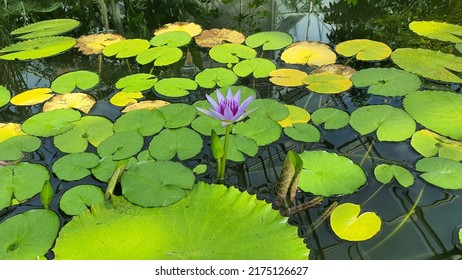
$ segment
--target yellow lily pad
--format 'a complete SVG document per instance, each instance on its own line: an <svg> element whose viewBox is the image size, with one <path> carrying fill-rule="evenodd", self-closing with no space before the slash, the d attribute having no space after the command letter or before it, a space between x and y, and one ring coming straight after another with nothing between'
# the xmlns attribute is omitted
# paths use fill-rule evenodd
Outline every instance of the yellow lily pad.
<svg viewBox="0 0 462 280"><path fill-rule="evenodd" d="M310 75L303 80L304 83L308 85L307 88L312 91L317 93L326 94L337 94L345 91L351 88L352 84L351 80L344 76L336 74L326 73L321 73L315 74Z"/></svg>
<svg viewBox="0 0 462 280"><path fill-rule="evenodd" d="M335 63L337 56L328 45L317 42L313 42L301 41L302 42L297 42L290 45L283 51L281 55L281 59L285 62L291 64L298 64L312 66L321 66Z"/></svg>
<svg viewBox="0 0 462 280"><path fill-rule="evenodd" d="M0 142L1 142L12 137L22 135L27 135L22 131L21 126L22 125L15 123L0 123Z"/></svg>
<svg viewBox="0 0 462 280"><path fill-rule="evenodd" d="M288 108L289 112L289 116L286 118L278 122L283 128L287 127L291 127L296 123L306 123L310 120L310 116L309 112L302 108L294 105L289 105L283 104Z"/></svg>
<svg viewBox="0 0 462 280"><path fill-rule="evenodd" d="M158 35L164 33L172 31L184 31L188 33L191 37L194 37L202 33L202 28L200 25L190 22L176 22L174 23L170 23L166 24L158 29L154 32L154 35Z"/></svg>
<svg viewBox="0 0 462 280"><path fill-rule="evenodd" d="M108 34L97 34L83 35L78 38L75 47L84 54L87 55L97 54L101 54L104 48L109 45L125 40L125 39L122 35L116 34L106 33Z"/></svg>
<svg viewBox="0 0 462 280"><path fill-rule="evenodd" d="M138 91L139 92L126 92L122 91L117 93L110 99L110 103L116 106L121 106L121 107L129 105L138 102L137 99L139 99L143 97L142 93Z"/></svg>
<svg viewBox="0 0 462 280"><path fill-rule="evenodd" d="M89 112L96 102L92 97L87 94L83 93L68 93L64 94L56 95L53 98L44 104L43 109L44 112L67 108L73 108L85 113Z"/></svg>
<svg viewBox="0 0 462 280"><path fill-rule="evenodd" d="M224 29L216 29L204 30L200 35L195 38L196 43L201 47L210 48L225 43L229 43L242 44L246 39L245 35L240 32L233 30L222 28Z"/></svg>
<svg viewBox="0 0 462 280"><path fill-rule="evenodd" d="M350 40L338 44L335 49L337 53L346 57L351 57L355 55L357 60L368 61L378 61L386 59L391 55L392 51L390 47L384 43L376 41L365 39L353 39L355 40Z"/></svg>
<svg viewBox="0 0 462 280"><path fill-rule="evenodd" d="M436 39L441 41L445 41L455 43L462 43L462 26L458 25L441 22L429 21L414 21L409 24L409 28L416 33L421 36L425 36L432 39Z"/></svg>
<svg viewBox="0 0 462 280"><path fill-rule="evenodd" d="M445 137L433 132L429 130L423 129L414 133L411 139L411 146L418 152L425 157L431 157L437 155L440 157L445 158L451 159L457 161L462 161L462 141L456 141Z"/></svg>
<svg viewBox="0 0 462 280"><path fill-rule="evenodd" d="M328 64L330 65L325 65L315 69L310 73L312 74L325 73L337 74L349 78L357 71L353 68L345 65L339 64Z"/></svg>
<svg viewBox="0 0 462 280"><path fill-rule="evenodd" d="M52 91L50 88L36 88L34 89L28 90L17 95L12 98L11 98L10 102L15 105L19 106L23 106L34 105L39 104L49 99L53 96Z"/></svg>
<svg viewBox="0 0 462 280"><path fill-rule="evenodd" d="M269 79L273 84L281 86L294 87L304 85L303 80L305 78L309 75L305 72L300 70L294 69L284 68L280 68L282 69L277 69L270 72L269 74L270 78Z"/></svg>
<svg viewBox="0 0 462 280"><path fill-rule="evenodd" d="M171 104L172 103L162 100L147 100L129 105L124 109L121 111L124 113L134 110L145 109L154 110L167 105Z"/></svg>

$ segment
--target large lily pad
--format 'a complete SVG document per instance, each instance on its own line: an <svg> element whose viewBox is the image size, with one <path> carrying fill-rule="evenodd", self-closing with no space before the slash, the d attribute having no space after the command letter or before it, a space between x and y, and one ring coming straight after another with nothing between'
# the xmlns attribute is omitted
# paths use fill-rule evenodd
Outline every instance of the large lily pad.
<svg viewBox="0 0 462 280"><path fill-rule="evenodd" d="M267 259L293 259L307 260L309 251L302 239L298 238L296 228L289 226L286 219L273 210L270 205L234 188L227 188L221 185L206 185L201 183L185 198L172 206L157 208L142 208L130 204L118 197L112 198L113 209L107 209L102 205L93 207L92 211L75 218L62 229L54 250L57 259L201 259L205 260L216 259L233 259L240 260L254 259L258 260ZM115 233L119 238L113 238Z"/></svg>
<svg viewBox="0 0 462 280"><path fill-rule="evenodd" d="M189 95L189 90L193 90L197 89L197 83L193 80L186 78L166 78L160 80L154 85L154 89L160 94L169 97L181 97Z"/></svg>
<svg viewBox="0 0 462 280"><path fill-rule="evenodd" d="M251 118L267 118L271 119L275 121L281 121L289 116L289 109L283 104L273 99L255 99L249 104L248 110L253 110L251 109L259 108L248 116Z"/></svg>
<svg viewBox="0 0 462 280"><path fill-rule="evenodd" d="M120 89L126 92L135 92L147 90L151 89L157 81L158 80L154 75L145 73L137 73L120 78L115 84L116 88Z"/></svg>
<svg viewBox="0 0 462 280"><path fill-rule="evenodd" d="M228 69L220 67L211 68L205 69L196 75L195 80L201 87L206 88L214 88L215 86L222 87L228 87L235 84L238 78L234 72Z"/></svg>
<svg viewBox="0 0 462 280"><path fill-rule="evenodd" d="M445 189L458 190L462 189L462 163L460 162L444 158L434 157L432 158L426 158L419 160L416 164L416 170L424 173L420 175L424 180L434 185Z"/></svg>
<svg viewBox="0 0 462 280"><path fill-rule="evenodd" d="M0 49L0 54L5 53L0 56L0 59L9 60L16 60L14 59L22 60L35 59L48 57L56 55L70 49L75 45L76 41L74 38L68 37L48 37L44 38L38 38L25 41L21 42Z"/></svg>
<svg viewBox="0 0 462 280"><path fill-rule="evenodd" d="M337 53L342 55L346 57L351 57L355 55L357 60L370 61L378 61L383 60L387 58L391 55L392 51L390 47L384 43L376 41L365 39L356 39L347 41L338 44L335 49Z"/></svg>
<svg viewBox="0 0 462 280"><path fill-rule="evenodd" d="M389 183L394 177L398 182L401 186L406 187L412 186L414 182L414 178L411 172L403 167L396 165L381 164L376 166L374 170L374 174L377 180L382 183L385 184Z"/></svg>
<svg viewBox="0 0 462 280"><path fill-rule="evenodd" d="M19 160L23 158L25 152L32 152L38 149L41 145L41 141L38 137L26 135L17 135L19 136L12 137L0 142L0 160L7 161L14 161Z"/></svg>
<svg viewBox="0 0 462 280"><path fill-rule="evenodd" d="M136 56L141 53L147 50L150 46L149 41L142 39L128 39L106 46L103 50L103 54L106 56L114 56L117 58L127 58Z"/></svg>
<svg viewBox="0 0 462 280"><path fill-rule="evenodd" d="M300 70L294 69L284 68L280 68L282 69L277 69L272 71L269 73L270 79L269 79L273 84L281 86L291 87L295 87L299 86L304 85L304 84L303 80L309 75L305 72Z"/></svg>
<svg viewBox="0 0 462 280"><path fill-rule="evenodd" d="M349 78L342 75L329 73L325 72L326 73L320 73L308 75L303 81L307 86L308 89L314 92L324 94L337 94L345 91L351 88L352 84L351 80Z"/></svg>
<svg viewBox="0 0 462 280"><path fill-rule="evenodd" d="M10 100L11 96L11 94L7 88L3 86L0 85L0 108L7 104Z"/></svg>
<svg viewBox="0 0 462 280"><path fill-rule="evenodd" d="M43 257L53 245L60 226L59 218L54 212L42 209L34 209L21 214L16 215L3 222L0 226L0 255L0 259L5 260L36 260Z"/></svg>
<svg viewBox="0 0 462 280"><path fill-rule="evenodd" d="M255 140L258 146L263 146L267 145L276 141L280 138L282 131L281 126L276 122L268 118L251 118L244 122L240 122L235 125L233 129L233 133L240 134L252 139Z"/></svg>
<svg viewBox="0 0 462 280"><path fill-rule="evenodd" d="M153 62L154 66L163 66L170 65L179 61L183 56L183 51L177 47L167 46L158 46L160 47L155 47L147 49L147 50L142 52L137 55L136 60L138 63L144 65Z"/></svg>
<svg viewBox="0 0 462 280"><path fill-rule="evenodd" d="M97 166L100 160L100 159L96 154L87 152L79 153L69 154L64 156L60 158L55 162L53 164L52 168L54 173L62 180L70 181L79 180L91 174L90 169Z"/></svg>
<svg viewBox="0 0 462 280"><path fill-rule="evenodd" d="M97 151L101 158L106 157L112 155L114 160L119 160L126 159L138 153L142 148L144 143L144 139L142 135L135 131L123 131L121 132L117 132L107 138L97 147Z"/></svg>
<svg viewBox="0 0 462 280"><path fill-rule="evenodd" d="M155 158L161 160L171 160L176 154L180 160L189 159L197 155L201 150L203 146L202 139L198 133L191 129L184 127L174 129L166 129L164 130L154 137L150 143L149 148L150 154Z"/></svg>
<svg viewBox="0 0 462 280"><path fill-rule="evenodd" d="M455 141L450 139L428 130L424 129L416 132L412 137L411 142L411 146L418 152L425 157L431 157L437 155L443 158L448 158L457 161L462 161L462 141Z"/></svg>
<svg viewBox="0 0 462 280"><path fill-rule="evenodd" d="M149 136L159 132L163 127L165 123L165 119L162 113L157 110L140 109L128 112L118 118L114 124L114 132L131 131L135 131L139 133L143 136Z"/></svg>
<svg viewBox="0 0 462 280"><path fill-rule="evenodd" d="M289 45L294 41L291 35L284 32L274 31L264 31L260 32L250 35L245 41L246 45L253 48L262 47L263 50L278 50L283 48Z"/></svg>
<svg viewBox="0 0 462 280"><path fill-rule="evenodd" d="M354 163L346 157L324 151L306 151L299 155L303 161L303 167L299 182L300 189L318 195L326 196L327 197L335 195L344 195L351 194L354 192L366 182L366 177L362 168Z"/></svg>
<svg viewBox="0 0 462 280"><path fill-rule="evenodd" d="M61 93L67 93L72 92L76 88L83 90L87 90L93 87L99 83L99 78L98 74L90 71L82 70L77 70L79 71L74 71L63 74L56 78L51 84L51 88L54 92Z"/></svg>
<svg viewBox="0 0 462 280"><path fill-rule="evenodd" d="M173 103L175 104L170 104L166 106L161 107L158 109L163 115L166 121L164 126L167 128L177 128L189 125L195 118L197 114L196 108L190 105L181 103Z"/></svg>
<svg viewBox="0 0 462 280"><path fill-rule="evenodd" d="M439 40L444 41L456 43L462 43L462 26L448 23L431 21L414 21L409 24L409 28L416 33L422 36L425 36L430 38Z"/></svg>
<svg viewBox="0 0 462 280"><path fill-rule="evenodd" d="M321 66L330 64L335 63L337 56L328 45L316 42L307 42L303 41L294 43L286 48L281 55L281 59L287 63L294 64L298 64L312 66Z"/></svg>
<svg viewBox="0 0 462 280"><path fill-rule="evenodd" d="M21 35L17 38L25 39L29 39L41 37L46 37L58 35L65 33L72 30L76 28L80 25L80 22L74 19L54 19L52 20L47 20L38 22L16 29L10 33L13 35Z"/></svg>
<svg viewBox="0 0 462 280"><path fill-rule="evenodd" d="M237 44L227 43L223 43L225 44L218 45L210 49L209 54L212 59L220 63L228 64L232 64L237 63L242 59L250 59L256 57L256 51L248 46Z"/></svg>
<svg viewBox="0 0 462 280"><path fill-rule="evenodd" d="M33 116L28 119L23 123L22 128L24 132L30 135L46 137L54 136L65 132L71 129L75 126L74 122L80 119L81 115L79 112L72 109L60 109L56 110L40 113Z"/></svg>
<svg viewBox="0 0 462 280"><path fill-rule="evenodd" d="M65 192L61 198L59 204L62 211L68 215L78 215L89 209L93 205L104 202L104 195L102 191L99 187L92 185L78 185L80 186L75 186Z"/></svg>
<svg viewBox="0 0 462 280"><path fill-rule="evenodd" d="M35 88L33 89L27 90L14 96L10 101L13 105L21 106L25 106L38 104L43 102L49 99L53 96L52 91L50 88Z"/></svg>
<svg viewBox="0 0 462 280"><path fill-rule="evenodd" d="M417 91L407 95L403 102L403 105L406 111L418 122L424 126L438 133L452 138L458 140L462 140L462 130L460 125L462 122L462 111L459 109L462 108L462 95L456 93L444 91Z"/></svg>
<svg viewBox="0 0 462 280"><path fill-rule="evenodd" d="M276 66L271 60L263 58L252 58L250 59L244 60L236 64L233 68L234 73L241 77L245 77L251 74L256 78L261 78L268 77L270 73L274 70L276 70Z"/></svg>

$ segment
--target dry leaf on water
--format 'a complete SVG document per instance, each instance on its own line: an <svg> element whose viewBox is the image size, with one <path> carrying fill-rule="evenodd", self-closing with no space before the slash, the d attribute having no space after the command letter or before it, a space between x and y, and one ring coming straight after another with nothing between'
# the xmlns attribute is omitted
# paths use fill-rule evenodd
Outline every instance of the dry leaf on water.
<svg viewBox="0 0 462 280"><path fill-rule="evenodd" d="M113 34L107 33L109 34L99 34L83 35L78 38L75 47L84 54L87 55L97 54L101 54L104 48L109 45L126 40L123 36L117 34Z"/></svg>
<svg viewBox="0 0 462 280"><path fill-rule="evenodd" d="M240 44L244 42L246 37L241 33L237 31L228 29L211 29L209 30L204 30L199 36L195 38L196 43L201 47L210 48L227 42L230 43Z"/></svg>

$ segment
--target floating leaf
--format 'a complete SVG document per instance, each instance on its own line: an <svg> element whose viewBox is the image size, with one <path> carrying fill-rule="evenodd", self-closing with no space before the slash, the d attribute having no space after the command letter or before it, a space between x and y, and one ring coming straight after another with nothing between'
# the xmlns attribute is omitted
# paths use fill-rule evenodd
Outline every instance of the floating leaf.
<svg viewBox="0 0 462 280"><path fill-rule="evenodd" d="M419 89L422 83L419 77L406 71L393 68L368 68L355 73L351 79L355 87L368 87L368 93L383 96L404 96Z"/></svg>
<svg viewBox="0 0 462 280"><path fill-rule="evenodd" d="M258 146L263 146L267 145L276 141L280 138L282 130L280 125L276 122L268 118L251 118L244 122L240 122L236 124L233 128L233 133L240 134L252 139L256 142Z"/></svg>
<svg viewBox="0 0 462 280"><path fill-rule="evenodd" d="M242 59L250 59L256 57L256 51L250 47L238 44L224 43L225 44L218 45L210 49L209 54L212 59L220 63L228 64L232 64L237 63Z"/></svg>
<svg viewBox="0 0 462 280"><path fill-rule="evenodd" d="M293 40L291 35L284 32L274 31L264 31L260 32L250 35L245 41L246 45L253 48L256 48L261 46L264 51L269 50L278 50L283 48L291 44Z"/></svg>
<svg viewBox="0 0 462 280"><path fill-rule="evenodd" d="M61 210L68 215L79 215L89 209L93 205L104 202L104 194L100 188L96 186L92 185L79 185L73 187L65 192L60 200L59 205Z"/></svg>
<svg viewBox="0 0 462 280"><path fill-rule="evenodd" d="M394 63L404 70L417 74L429 79L453 83L462 83L462 79L450 71L458 72L462 72L462 57L459 57L449 54L431 50L423 49L399 48L394 51L391 57Z"/></svg>
<svg viewBox="0 0 462 280"><path fill-rule="evenodd" d="M294 140L302 142L317 142L320 140L321 136L319 131L317 128L310 124L304 123L295 123L292 127L288 127L284 128L284 133L288 136Z"/></svg>
<svg viewBox="0 0 462 280"><path fill-rule="evenodd" d="M424 36L442 41L457 43L462 43L462 26L443 22L427 21L414 21L409 24L409 28L420 36Z"/></svg>
<svg viewBox="0 0 462 280"><path fill-rule="evenodd" d="M163 66L170 65L179 61L183 56L183 51L177 47L165 46L158 46L160 47L155 47L147 49L147 50L142 52L137 55L136 60L139 64L144 65L150 63L154 61L154 66Z"/></svg>
<svg viewBox="0 0 462 280"><path fill-rule="evenodd" d="M16 123L0 123L0 142L1 142L12 137L20 135L25 135L21 128L21 125Z"/></svg>
<svg viewBox="0 0 462 280"><path fill-rule="evenodd" d="M180 160L184 160L189 159L199 154L203 146L202 139L198 133L188 128L182 127L175 129L166 129L162 131L151 140L149 147L150 154L156 159L161 160L171 160L176 154Z"/></svg>
<svg viewBox="0 0 462 280"><path fill-rule="evenodd" d="M149 41L142 39L128 39L106 46L103 50L103 54L106 56L116 56L116 58L127 58L136 56L141 53L147 50L150 46Z"/></svg>
<svg viewBox="0 0 462 280"><path fill-rule="evenodd" d="M24 122L22 126L23 131L28 134L36 136L47 137L54 136L65 132L71 129L75 126L73 123L81 118L81 114L79 112L72 109L59 109L53 111L43 112L35 115L31 117Z"/></svg>
<svg viewBox="0 0 462 280"><path fill-rule="evenodd" d="M43 209L33 209L12 217L0 224L0 232L3 232L0 236L0 259L5 260L35 260L39 258L44 258L44 256L53 245L57 236L60 225L59 218L54 212Z"/></svg>
<svg viewBox="0 0 462 280"><path fill-rule="evenodd" d="M316 195L321 195L327 197L335 195L344 195L351 194L354 192L366 182L366 177L364 172L361 168L346 157L324 151L306 151L299 155L303 161L303 168L299 182L299 186L303 191L312 193Z"/></svg>
<svg viewBox="0 0 462 280"><path fill-rule="evenodd" d="M462 141L455 141L440 135L428 130L421 130L414 133L411 139L411 146L418 152L425 157L431 157L437 155L440 157L445 158L451 159L457 161L462 161Z"/></svg>
<svg viewBox="0 0 462 280"><path fill-rule="evenodd" d="M160 94L169 97L182 97L190 94L188 90L193 90L197 89L197 83L191 79L185 78L166 78L160 80L155 84L154 89Z"/></svg>
<svg viewBox="0 0 462 280"><path fill-rule="evenodd" d="M317 74L312 74L307 77L303 79L303 83L308 84L307 88L312 91L323 94L335 94L340 93L346 91L351 88L352 84L351 80L344 76L336 74L326 73L321 73Z"/></svg>
<svg viewBox="0 0 462 280"><path fill-rule="evenodd" d="M229 137L229 143L227 155L227 159L236 162L244 162L246 159L244 154L245 154L251 157L255 156L259 149L256 141L245 136L241 135L234 135L232 133ZM224 143L224 137L222 137L220 142Z"/></svg>
<svg viewBox="0 0 462 280"><path fill-rule="evenodd" d="M294 105L288 105L284 104L284 105L289 111L289 115L284 119L278 122L283 128L288 127L290 127L297 123L306 123L310 120L310 116L309 112L302 108Z"/></svg>
<svg viewBox="0 0 462 280"><path fill-rule="evenodd" d="M283 104L273 99L255 99L249 104L248 110L253 110L251 109L259 108L248 116L251 118L267 118L271 119L275 121L281 121L289 116L289 109Z"/></svg>
<svg viewBox="0 0 462 280"><path fill-rule="evenodd" d="M353 74L357 72L354 68L341 64L327 64L329 65L324 65L315 69L310 73L312 74L325 73L337 74L345 77L349 79L350 79Z"/></svg>
<svg viewBox="0 0 462 280"><path fill-rule="evenodd" d="M143 98L144 97L142 93L138 91L139 92L128 92L122 91L115 94L115 95L110 98L110 103L116 106L120 106L121 107L137 103L137 99Z"/></svg>
<svg viewBox="0 0 462 280"><path fill-rule="evenodd" d="M19 94L15 95L11 100L10 102L14 105L21 106L25 106L38 104L43 102L49 99L53 96L52 91L50 88L36 88L34 89L28 90Z"/></svg>
<svg viewBox="0 0 462 280"><path fill-rule="evenodd" d="M6 87L0 85L0 108L7 104L10 101L11 95L9 91Z"/></svg>
<svg viewBox="0 0 462 280"><path fill-rule="evenodd" d="M17 38L25 39L29 39L41 37L46 37L58 35L65 33L72 30L76 28L80 25L79 21L72 19L54 19L52 20L47 20L38 22L16 29L10 33L13 35L21 35Z"/></svg>
<svg viewBox="0 0 462 280"><path fill-rule="evenodd" d="M111 198L113 206L110 210L102 205L93 206L92 212L86 212L64 226L53 250L57 259L167 259L201 259L205 260L216 259L256 260L269 259L307 260L309 252L302 240L298 237L296 228L287 224L287 218L281 217L278 212L273 210L270 205L232 187L228 188L221 185L206 185L201 183L191 191L187 197L169 207L153 208L144 208L129 204L120 197ZM144 187L151 186L142 181ZM151 171L147 169L146 174L151 175Z"/></svg>
<svg viewBox="0 0 462 280"><path fill-rule="evenodd" d="M245 41L245 35L237 31L223 28L224 29L215 29L205 30L198 36L194 39L199 46L207 48L211 48L215 46L220 45L224 43L229 43L240 44Z"/></svg>
<svg viewBox="0 0 462 280"><path fill-rule="evenodd" d="M234 72L228 69L220 67L211 68L205 69L199 73L195 76L195 80L200 87L207 88L214 88L215 86L224 87L228 87L236 83L238 78Z"/></svg>
<svg viewBox="0 0 462 280"><path fill-rule="evenodd" d="M233 68L234 73L241 77L245 77L251 74L256 78L261 78L268 77L271 72L276 69L276 66L271 60L263 58L253 58L244 60L236 64Z"/></svg>
<svg viewBox="0 0 462 280"><path fill-rule="evenodd" d="M283 51L281 55L281 59L285 62L291 64L299 64L311 66L320 66L335 63L336 59L336 55L329 46L321 43L315 42L309 42L303 41L294 43L289 46Z"/></svg>
<svg viewBox="0 0 462 280"><path fill-rule="evenodd" d="M70 108L76 109L84 113L88 113L95 104L97 102L90 95L83 93L67 93L65 94L56 95L49 100L49 101L45 103L43 107L43 111L51 111L59 109Z"/></svg>
<svg viewBox="0 0 462 280"><path fill-rule="evenodd" d="M445 189L456 190L462 189L462 163L450 159L434 157L432 158L426 158L419 160L416 164L416 170L425 173L420 175L424 180L434 185Z"/></svg>
<svg viewBox="0 0 462 280"><path fill-rule="evenodd" d="M93 153L82 152L84 153L79 153L69 154L62 157L53 163L52 168L57 177L62 180L69 181L79 180L91 174L90 169L98 165L100 158Z"/></svg>
<svg viewBox="0 0 462 280"><path fill-rule="evenodd" d="M19 160L23 158L25 152L32 152L38 149L41 145L41 140L34 136L22 135L12 137L0 142L0 160L13 161Z"/></svg>
<svg viewBox="0 0 462 280"><path fill-rule="evenodd" d="M90 71L82 70L74 71L63 74L56 78L51 84L51 88L54 92L61 93L67 93L72 92L76 88L83 90L87 90L95 86L99 83L99 78L98 74Z"/></svg>
<svg viewBox="0 0 462 280"><path fill-rule="evenodd" d="M403 102L403 105L405 109L417 122L430 129L438 133L452 138L458 140L462 140L462 131L460 125L462 122L462 111L459 109L462 108L462 96L456 93L444 91L417 91L407 95Z"/></svg>
<svg viewBox="0 0 462 280"><path fill-rule="evenodd" d="M337 206L333 211L330 218L330 225L335 234L342 239L350 241L362 241L370 239L380 231L382 223L380 218L375 212L365 212L360 215L359 216L361 209L359 205L351 203L344 203Z"/></svg>
<svg viewBox="0 0 462 280"><path fill-rule="evenodd" d="M215 130L218 135L226 134L225 133L226 128L222 126L220 121L209 116L205 115L202 115L198 117L191 123L191 127L198 132L206 136L210 136L211 134L211 130Z"/></svg>
<svg viewBox="0 0 462 280"><path fill-rule="evenodd" d="M165 45L169 47L179 47L187 45L191 40L192 37L187 32L183 31L170 31L172 32L167 32L154 36L150 41L151 45L158 47L159 46L163 46Z"/></svg>
<svg viewBox="0 0 462 280"><path fill-rule="evenodd" d="M118 162L120 161L117 161L113 160L113 156L112 155L110 156L104 157L99 161L98 165L92 168L91 171L94 177L103 182L108 182L114 173L117 168Z"/></svg>
<svg viewBox="0 0 462 280"><path fill-rule="evenodd" d="M339 43L334 50L339 54L348 57L356 56L356 60L369 61L378 61L387 59L392 53L392 51L390 47L384 43L376 41L365 39L355 39Z"/></svg>
<svg viewBox="0 0 462 280"><path fill-rule="evenodd" d="M399 184L404 187L408 187L414 185L414 178L410 171L400 166L396 165L381 164L376 166L374 170L374 174L377 180L382 183L387 184L395 177Z"/></svg>
<svg viewBox="0 0 462 280"><path fill-rule="evenodd" d="M207 170L207 165L205 164L198 164L192 171L197 175L205 173Z"/></svg>
<svg viewBox="0 0 462 280"><path fill-rule="evenodd" d="M125 113L130 111L143 109L154 110L159 108L170 104L171 103L166 101L160 100L145 100L140 102L132 104L128 106L124 109L123 108L122 113Z"/></svg>
<svg viewBox="0 0 462 280"><path fill-rule="evenodd" d="M125 92L135 92L147 90L151 89L157 81L158 80L154 75L145 73L136 73L138 74L134 74L123 77L117 81L115 85L117 89L120 89Z"/></svg>
<svg viewBox="0 0 462 280"><path fill-rule="evenodd" d="M137 132L143 136L148 136L153 135L159 132L163 127L165 123L165 119L163 115L160 111L154 110L142 109L134 110L122 115L118 118L114 124L114 131L117 132L129 131L133 131Z"/></svg>
<svg viewBox="0 0 462 280"><path fill-rule="evenodd" d="M97 147L97 151L101 158L106 157L112 155L114 160L119 160L126 159L134 155L139 152L142 148L144 143L144 138L140 133L133 131L124 131L120 132L117 132L107 138Z"/></svg>
<svg viewBox="0 0 462 280"><path fill-rule="evenodd" d="M176 22L174 23L169 23L164 25L155 31L154 34L157 36L164 33L175 31L182 31L186 32L192 37L194 37L198 35L202 32L202 29L200 25L190 22Z"/></svg>
<svg viewBox="0 0 462 280"><path fill-rule="evenodd" d="M309 75L305 72L300 70L294 69L290 69L280 68L282 69L277 69L272 71L269 73L270 79L269 79L273 84L281 86L294 87L304 85L303 80Z"/></svg>
<svg viewBox="0 0 462 280"><path fill-rule="evenodd" d="M87 55L97 54L101 54L106 46L125 40L125 39L122 35L109 33L105 34L99 33L100 34L81 35L77 40L77 42L74 47L76 48L84 54Z"/></svg>
<svg viewBox="0 0 462 280"><path fill-rule="evenodd" d="M323 124L325 129L339 129L344 127L348 125L350 117L347 112L340 110L336 108L321 108L312 113L311 117L313 122L318 125Z"/></svg>
<svg viewBox="0 0 462 280"><path fill-rule="evenodd" d="M350 117L350 125L358 132L362 135L365 135L377 130L377 136L380 141L403 141L411 137L416 128L416 124L412 117L403 110L389 105L368 105L370 106L365 106L358 109L353 112Z"/></svg>
<svg viewBox="0 0 462 280"><path fill-rule="evenodd" d="M0 49L0 53L7 53L0 56L0 59L9 60L16 60L14 59L22 60L35 59L48 57L56 55L70 49L75 45L76 41L74 38L68 37L46 37L44 38L38 38L16 43L12 45Z"/></svg>
<svg viewBox="0 0 462 280"><path fill-rule="evenodd" d="M192 106L187 104L179 103L170 104L162 107L158 109L164 116L166 122L164 126L167 128L177 128L189 125L195 118L197 114L197 110Z"/></svg>

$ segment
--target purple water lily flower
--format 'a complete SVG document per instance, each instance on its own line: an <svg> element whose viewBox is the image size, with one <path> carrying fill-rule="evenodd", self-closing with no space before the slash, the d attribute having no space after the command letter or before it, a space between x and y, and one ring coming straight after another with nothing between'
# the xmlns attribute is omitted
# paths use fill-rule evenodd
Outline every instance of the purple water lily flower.
<svg viewBox="0 0 462 280"><path fill-rule="evenodd" d="M208 110L196 107L196 109L205 114L213 118L221 121L223 126L227 126L233 123L242 120L258 108L247 111L245 111L249 105L254 99L254 95L249 97L240 104L241 90L238 90L234 96L233 95L231 89L229 89L226 98L223 95L219 90L216 90L217 94L218 102L217 102L208 95L206 93L206 97L208 101L212 106L212 108Z"/></svg>

